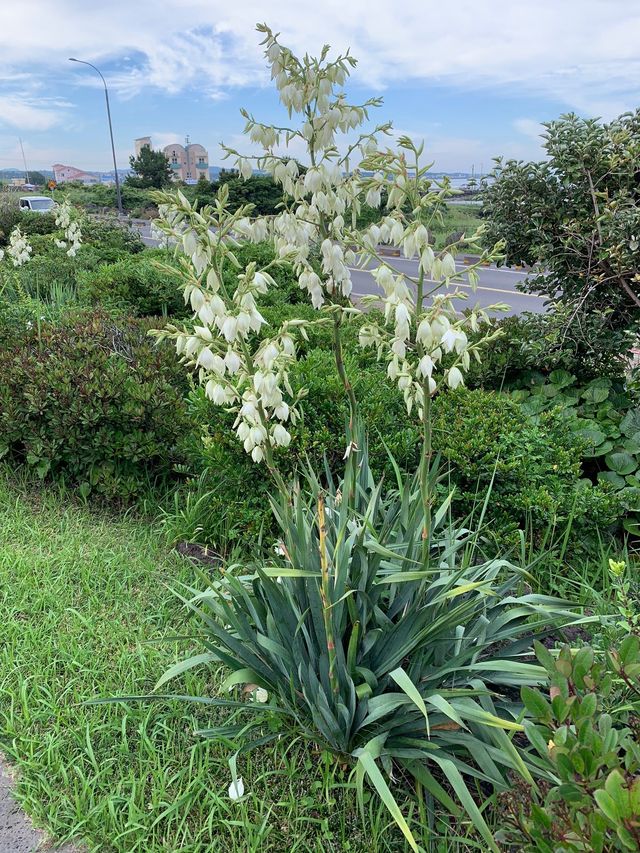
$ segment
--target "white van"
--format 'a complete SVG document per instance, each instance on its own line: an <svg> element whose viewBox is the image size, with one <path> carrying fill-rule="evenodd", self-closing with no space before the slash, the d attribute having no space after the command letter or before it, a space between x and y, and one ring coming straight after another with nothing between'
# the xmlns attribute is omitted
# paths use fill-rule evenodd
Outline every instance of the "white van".
<svg viewBox="0 0 640 853"><path fill-rule="evenodd" d="M41 213L46 213L51 212L55 206L54 200L49 197L26 196L19 199L20 210L31 211Z"/></svg>

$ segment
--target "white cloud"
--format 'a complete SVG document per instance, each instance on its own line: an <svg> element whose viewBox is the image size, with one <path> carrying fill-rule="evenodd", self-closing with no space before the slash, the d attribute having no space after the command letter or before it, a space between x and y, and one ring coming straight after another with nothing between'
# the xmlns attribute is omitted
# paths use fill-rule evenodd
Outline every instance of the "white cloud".
<svg viewBox="0 0 640 853"><path fill-rule="evenodd" d="M637 46L640 41L640 7L635 0L464 0L449 5L431 0L407 0L400 6L376 0L313 0L244 0L232 4L225 0L139 0L133 13L129 2L114 0L106 4L90 4L80 0L32 0L20 3L5 3L0 10L0 70L60 66L70 54L98 61L134 56L134 61L123 64L113 84L130 95L150 85L174 94L190 86L216 98L227 88L267 82L253 22L266 19L294 49L316 51L325 40L341 50L349 45L360 62L355 79L377 89L394 81L429 80L472 88L507 86L558 98L572 108L609 115L635 104L640 80Z"/></svg>
<svg viewBox="0 0 640 853"><path fill-rule="evenodd" d="M62 102L37 101L19 94L0 95L0 125L9 125L23 130L46 131L62 121L64 108L69 105Z"/></svg>

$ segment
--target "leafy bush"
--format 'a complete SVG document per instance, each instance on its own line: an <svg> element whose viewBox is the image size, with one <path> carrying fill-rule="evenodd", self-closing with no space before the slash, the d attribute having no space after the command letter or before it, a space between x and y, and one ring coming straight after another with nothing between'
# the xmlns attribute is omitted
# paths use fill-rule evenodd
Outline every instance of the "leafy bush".
<svg viewBox="0 0 640 853"><path fill-rule="evenodd" d="M619 511L619 504L607 487L595 486L582 478L580 461L585 439L567 429L562 415L556 412L548 412L533 423L508 396L500 393L463 389L436 397L433 407L433 446L451 466L451 480L458 488L453 502L456 511L464 515L491 490L487 515L494 533L503 534L530 521L540 534L550 525L560 529L568 523L572 523L576 537L586 543L600 527L612 525Z"/></svg>
<svg viewBox="0 0 640 853"><path fill-rule="evenodd" d="M166 252L159 250L151 250L141 254L129 256L111 264L102 264L91 270L78 272L78 293L81 300L87 303L122 309L132 314L140 316L173 314L177 315L184 314L184 303L179 288L180 280L177 272L168 261Z"/></svg>
<svg viewBox="0 0 640 853"><path fill-rule="evenodd" d="M56 230L55 217L50 213L43 214L20 210L18 200L15 196L11 196L0 201L0 247L6 246L11 232L18 225L22 232L30 236L50 234Z"/></svg>
<svg viewBox="0 0 640 853"><path fill-rule="evenodd" d="M555 853L559 851L592 851L596 853L640 849L640 747L638 740L640 720L637 716L640 692L640 651L638 637L630 635L598 661L591 648L585 646L574 652L566 644L555 657L540 644L536 644L537 655L548 676L548 694L528 686L522 687L522 698L530 717L525 724L525 732L534 752L536 764L549 780L537 794L530 789L519 796L501 795L514 831L503 833L508 840L527 853Z"/></svg>
<svg viewBox="0 0 640 853"><path fill-rule="evenodd" d="M190 427L184 401L186 381L171 352L153 346L146 333L150 324L99 313L73 316L59 324L43 323L17 333L15 325L5 335L6 346L0 347L0 455L8 454L36 469L40 476L60 477L86 494L92 490L109 497L128 498L153 481L168 478L182 457L178 442Z"/></svg>
<svg viewBox="0 0 640 853"><path fill-rule="evenodd" d="M343 482L321 486L315 475L274 504L281 540L278 550L282 556L252 569L239 566L217 574L208 587L190 600L190 607L202 620L203 648L165 673L158 686L196 666L224 664L232 671L221 691L248 684L266 694L267 704L208 697L202 701L237 711L224 726L202 731L205 737L221 738L245 750L285 736L302 738L335 754L341 762L355 762L359 791L366 775L415 850L419 850L389 786L400 787L407 776L428 791L427 807L436 801L457 817L465 810L491 852L498 849L464 779L505 791L513 771L531 780L529 762L521 758L507 733L520 731L520 705L512 687L539 683L539 668L525 658L534 638L573 618L559 601L520 593L522 575L502 560L477 563L466 532L447 523L447 501L427 520L416 477L385 491L369 469L365 437L356 431L357 461Z"/></svg>
<svg viewBox="0 0 640 853"><path fill-rule="evenodd" d="M85 245L99 246L101 250L111 249L128 254L138 254L144 250L145 246L139 234L135 231L113 219L99 220L85 219L82 224L83 241Z"/></svg>
<svg viewBox="0 0 640 853"><path fill-rule="evenodd" d="M563 370L556 370L546 379L540 375L532 374L530 388L513 391L512 398L521 403L522 409L535 423L555 408L563 420L564 428L583 443L581 454L585 471L592 479L608 483L616 490L623 508L627 515L624 525L628 531L636 534L640 532L640 404L636 395L621 382L603 377L592 381L585 386L577 385L575 376Z"/></svg>
<svg viewBox="0 0 640 853"><path fill-rule="evenodd" d="M478 391L458 391L437 396L433 406L433 448L450 465L449 482L457 488L452 506L458 515L466 515L492 489L486 516L493 538L514 541L511 531L531 525L542 535L548 527L572 528L571 542L585 547L597 538L597 531L614 523L621 507L609 485L593 485L582 477L580 461L584 443L581 437L567 430L561 415L549 412L540 423L532 423L508 395ZM272 484L267 472L249 460L230 428L234 418L209 402L200 388L191 394L193 420L205 425L204 449L196 436L190 447L191 468L196 474L207 468L206 480L197 486L211 497L202 514L192 513L191 537L224 550L238 542L256 543L260 537L275 535L267 499ZM302 404L303 418L290 428L293 441L287 451L275 455L284 475L289 477L309 460L316 467L326 458L330 471L339 471L344 451L343 432L349 410L329 349L312 348L291 371L293 389L307 388L309 392ZM414 470L420 455L419 429L407 415L401 395L387 383L383 367L374 363L363 365L353 356L347 357L347 368L370 432L370 458L374 472L395 478L386 450L390 449L402 470Z"/></svg>
<svg viewBox="0 0 640 853"><path fill-rule="evenodd" d="M576 339L576 330L569 322L570 309L559 305L543 314L521 314L494 321L491 325L502 332L483 353L482 363L472 362L467 377L468 386L497 390L527 387L533 375L548 375L555 370L566 370L576 375L579 381L585 383L604 376L615 379L622 379L628 369L628 361L618 343L608 349L591 333L602 321L598 314L589 315L581 322L580 331L586 340ZM594 345L589 349L588 339L595 340Z"/></svg>
<svg viewBox="0 0 640 853"><path fill-rule="evenodd" d="M640 223L640 210L637 203L637 164L640 147L640 110L623 114L607 124L569 114L544 124L543 144L547 157L541 162L498 161L493 180L483 191L484 211L488 225L488 239L504 239L509 263L540 263L540 269L526 281L525 288L566 303L573 338L588 358L596 351L626 353L639 330L640 318L637 273L637 235Z"/></svg>

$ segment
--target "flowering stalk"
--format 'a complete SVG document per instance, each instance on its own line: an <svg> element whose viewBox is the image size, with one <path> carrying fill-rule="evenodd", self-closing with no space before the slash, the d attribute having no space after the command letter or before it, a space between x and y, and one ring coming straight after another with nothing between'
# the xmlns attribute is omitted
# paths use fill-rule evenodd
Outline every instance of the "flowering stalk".
<svg viewBox="0 0 640 853"><path fill-rule="evenodd" d="M302 393L294 394L289 381L289 370L296 357L296 337L306 337L309 322L297 319L287 320L271 337L258 338L266 322L258 307L258 300L274 283L270 270L281 261L277 260L260 269L252 262L243 271L234 253L240 235L254 239L263 239L262 228L249 222L250 205L232 213L228 207L228 187L224 184L218 192L214 206L199 211L181 194L158 193L159 213L156 225L174 245L183 271L183 297L193 310L194 326L190 329L169 325L155 336L174 339L177 353L185 364L196 372L208 399L236 414L234 429L239 440L255 462L265 461L279 488L286 494L287 489L277 469L273 453L276 448L287 448L292 438L286 426L299 418L297 406Z"/></svg>
<svg viewBox="0 0 640 853"><path fill-rule="evenodd" d="M288 361L295 356L293 320L272 338L256 347L250 333L258 332L264 321L255 312L255 296L273 284L267 269L248 268L238 274L239 288L233 293L225 291L223 263L233 261L232 240L272 240L278 259L292 262L301 288L307 291L314 307L331 315L335 364L349 402L350 424L346 453L348 482L356 466L352 431L358 407L345 365L342 342L342 326L358 309L352 304L351 268L369 268L380 289L384 320L361 326L360 345L376 347L379 357L387 362L387 375L402 391L408 412L416 411L423 429L422 490L427 517L429 512L428 475L431 453L430 399L443 386L455 388L464 383L464 372L494 335L485 335L471 344L467 332L478 333L481 321L488 318L486 310L474 308L466 315L457 314L454 301L468 298L467 288L475 288L479 263L497 258L500 246L486 253L479 247L483 229L437 253L428 227L442 214L447 196L454 194L446 180L439 184L427 176L430 166L419 162L424 148L401 136L397 149L378 150L379 138L391 131L388 122L363 131L370 107L379 106L378 98L351 106L341 89L356 61L347 53L329 61L327 46L318 58L296 58L265 25L260 25L267 63L289 116L299 116L297 127L263 125L244 110L246 135L263 150L252 158L226 147L244 180L251 176L255 167L270 174L283 189L283 210L274 217L251 219L249 206L233 214L225 209L226 197L219 194L214 209L193 210L182 196L162 195L159 228L184 251L188 271L185 293L202 325L189 334L175 332L179 354L199 370L208 397L238 413L234 429L253 459L272 465L272 449L290 443L285 421L295 416L286 379ZM380 252L380 243L400 247L405 258L418 258L417 276L399 273ZM378 222L361 231L354 227L363 204L376 208L387 198ZM456 268L455 255L463 245L479 250L482 258L462 272ZM305 145L308 165L306 169L285 153L293 141ZM348 167L361 156L359 168Z"/></svg>
<svg viewBox="0 0 640 853"><path fill-rule="evenodd" d="M345 81L356 61L347 53L329 62L327 47L318 59L306 56L300 60L282 44L265 24L257 28L264 34L265 55L282 102L291 116L295 113L301 118L298 127L274 127L261 124L245 111L246 131L251 141L263 146L263 154L252 158L243 156L233 149L226 148L227 155L235 157L239 172L245 179L253 173L252 161L281 185L287 198L283 212L267 224L279 256L288 255L293 260L301 289L307 289L315 308L327 305L333 317L333 349L337 370L345 390L350 410L350 433L353 429L357 407L355 395L345 367L341 335L345 315L354 310L349 300L352 288L350 266L356 262L355 254L344 244L345 216L349 208L355 209L358 184L356 176L348 170L349 157L354 150L375 146L376 135L388 131L389 124L380 125L371 132L360 133L344 155L339 154L338 137L350 134L368 118L368 109L381 103L376 98L359 105L348 104L343 93L337 90ZM296 160L275 154L283 143L286 147L294 140L304 143L310 167L301 170ZM319 250L320 265L313 264L311 253L313 246Z"/></svg>
<svg viewBox="0 0 640 853"><path fill-rule="evenodd" d="M320 592L323 608L323 618L327 643L327 650L329 665L329 680L333 694L338 695L339 687L336 669L336 651L332 620L330 588L330 573L326 539L325 506L324 497L321 492L318 497L318 520L319 546L321 569L321 581Z"/></svg>
<svg viewBox="0 0 640 853"><path fill-rule="evenodd" d="M443 384L454 389L464 382L463 372L469 368L471 355L480 360L480 349L498 334L489 334L471 344L466 331L478 332L481 320L488 320L487 310L501 310L507 306L497 304L487 309L474 308L466 315L457 314L453 301L467 299L467 292L460 287L461 274L456 268L455 257L461 246L460 240L435 253L429 227L441 213L445 200L452 192L446 181L441 184L432 181L427 174L433 164L421 165L422 145L416 146L407 136L398 139L399 151L375 152L366 158L361 167L373 174L363 180L363 190L370 205L379 205L384 192L387 197L387 214L363 233L351 233L351 239L360 249L361 264L378 263L372 274L382 289L383 324L373 323L363 326L360 333L361 346L376 346L379 357L387 360L387 375L399 385L409 413L415 408L422 426L423 448L420 466L421 494L425 511L424 552L429 552L431 501L429 475L432 454L431 399ZM399 274L376 250L380 242L400 247L405 258L418 260L418 275ZM482 255L479 260L464 270L468 282L462 287L475 289L478 265L499 256L500 246L487 253L478 245L483 232L479 229L467 241ZM377 301L377 297L364 298L367 303Z"/></svg>
<svg viewBox="0 0 640 853"><path fill-rule="evenodd" d="M22 234L20 227L16 226L10 233L9 242L6 252L7 256L11 259L14 267L18 267L23 265L31 259L32 248L26 236Z"/></svg>
<svg viewBox="0 0 640 853"><path fill-rule="evenodd" d="M68 257L75 257L82 242L82 235L80 226L77 220L73 219L72 212L73 210L68 199L65 200L56 211L55 220L56 225L64 231L64 240L56 239L55 243L58 248L65 250Z"/></svg>

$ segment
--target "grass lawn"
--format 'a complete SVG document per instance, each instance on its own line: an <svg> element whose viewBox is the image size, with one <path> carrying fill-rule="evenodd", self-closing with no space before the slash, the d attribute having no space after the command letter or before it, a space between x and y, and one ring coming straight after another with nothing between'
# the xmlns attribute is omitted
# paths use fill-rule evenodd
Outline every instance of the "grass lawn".
<svg viewBox="0 0 640 853"><path fill-rule="evenodd" d="M74 504L59 492L13 481L6 471L0 470L0 749L19 770L18 798L37 823L59 839L83 838L91 851L190 851L398 851L406 848L387 813L374 797L367 802L366 828L357 814L354 789L347 775L301 743L281 743L238 758L238 771L245 780L246 798L235 803L228 800L230 750L224 745L201 739L193 729L219 724L225 712L184 703L136 703L82 706L88 698L150 693L157 678L188 649L188 639L166 639L188 629L183 613L165 584L193 581L193 569L185 559L167 551L155 527L138 519L109 516ZM223 673L207 682L201 669L172 684L177 692L215 695Z"/></svg>
<svg viewBox="0 0 640 853"><path fill-rule="evenodd" d="M442 217L442 221L434 221L429 228L433 231L436 247L440 249L447 245L447 239L453 232L463 232L468 236L474 233L477 228L483 221L480 217L480 206L469 204L448 204Z"/></svg>

